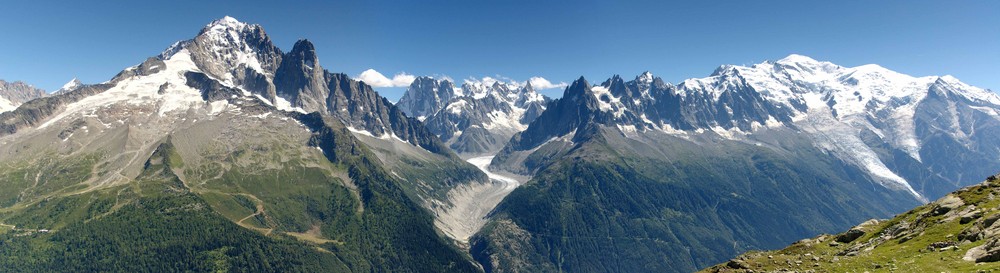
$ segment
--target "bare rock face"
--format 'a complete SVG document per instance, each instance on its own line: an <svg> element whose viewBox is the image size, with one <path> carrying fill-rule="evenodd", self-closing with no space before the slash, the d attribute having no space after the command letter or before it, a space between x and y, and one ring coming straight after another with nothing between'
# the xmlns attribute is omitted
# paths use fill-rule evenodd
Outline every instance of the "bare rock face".
<svg viewBox="0 0 1000 273"><path fill-rule="evenodd" d="M154 57L149 57L144 62L137 66L131 67L119 72L116 76L112 78L111 83L116 83L122 80L138 76L148 76L157 73L166 69L166 65L162 59ZM61 90L64 92L74 91L76 88L68 90Z"/></svg>
<svg viewBox="0 0 1000 273"><path fill-rule="evenodd" d="M208 75L220 80L229 82L237 86L258 87L247 91L258 94L265 95L273 91L273 86L260 86L259 82L260 78L272 79L282 60L283 55L280 49L274 45L261 25L242 23L231 17L226 17L215 21L204 27L194 39L181 42L164 52L164 56L168 56L174 50L185 49L189 50L196 65Z"/></svg>
<svg viewBox="0 0 1000 273"><path fill-rule="evenodd" d="M859 238L865 234L865 232L860 229L852 228L846 232L838 236L837 235L836 241L840 243L849 243Z"/></svg>
<svg viewBox="0 0 1000 273"><path fill-rule="evenodd" d="M39 203L68 204L60 201L77 197L61 194L70 187L97 200L109 196L123 206L143 207L123 214L103 210L106 204L73 202L74 210L101 211L101 221L117 217L129 223L134 219L156 219L166 212L175 215L221 208L203 201L193 189L206 184L241 187L226 193L250 198L244 205L252 216L228 215L213 212L191 218L222 235L235 229L257 237L237 235L234 241L212 235L198 242L215 247L229 245L238 248L253 239L254 247L275 243L277 250L292 245L303 253L318 253L314 247L290 237L256 240L273 234L306 234L323 244L335 252L350 255L351 265L341 264L335 255L324 256L333 262L309 269L299 262L287 269L271 268L276 271L343 271L356 264L368 271L441 272L478 272L477 268L433 228L430 214L421 206L415 182L406 181L373 153L374 148L361 141L356 130L365 130L396 146L430 155L422 163L421 173L466 174L467 180L486 180L485 174L456 157L416 120L408 118L364 83L321 69L310 42L302 40L286 55L275 48L259 26L245 24L228 17L209 24L196 38L170 46L163 54L126 69L104 84L70 85L58 94L29 100L15 110L0 113L0 172L5 188L0 204L5 208ZM39 214L27 209L15 212L5 211L4 227L14 212L43 227L29 232L56 233L91 226L106 229L88 220L91 216L45 215L41 225L37 221ZM125 231L114 229L99 238L128 238L123 234L156 233L157 228L125 224ZM192 233L178 231L163 247L172 249ZM281 217L275 208L294 203L304 205L291 210L295 217ZM271 200L259 193L291 188L299 189ZM219 170L218 176L187 173L179 168ZM324 234L321 229L346 223L351 227ZM82 236L67 235L83 241L96 241L91 231ZM260 179L227 179L224 171L244 178L260 174ZM71 223L72 228L49 227L53 223ZM242 225L253 216L261 216L254 224ZM126 240L146 246L145 238ZM351 250L332 249L336 246L351 245ZM242 187L244 182L255 185L252 191ZM162 198L148 204L140 198ZM64 268L45 264L39 268ZM217 179L234 182L211 183ZM123 191L106 190L124 186ZM115 264L131 263L125 258ZM279 97L275 83L282 88ZM340 242L331 239L352 238Z"/></svg>
<svg viewBox="0 0 1000 273"><path fill-rule="evenodd" d="M967 261L984 262L993 262L1000 261L1000 238L993 238L988 241L982 245L973 248L967 251L963 259Z"/></svg>
<svg viewBox="0 0 1000 273"><path fill-rule="evenodd" d="M40 124L67 105L92 95L103 92L112 87L112 84L97 84L95 85L87 85L69 92L52 96L31 100L12 111L0 113L0 136L12 134L23 128L36 126Z"/></svg>
<svg viewBox="0 0 1000 273"><path fill-rule="evenodd" d="M420 119L424 119L428 118L447 105L450 101L461 93L463 89L457 89L453 82L446 79L438 80L428 77L422 76L415 79L410 85L407 90L396 105L405 113L410 116Z"/></svg>
<svg viewBox="0 0 1000 273"><path fill-rule="evenodd" d="M526 129L528 125L544 111L549 99L535 91L530 83L505 82L497 81L467 82L457 89L450 80L444 79L438 80L428 77L419 77L409 87L404 95L396 105L409 115L423 121L431 132L438 136L453 150L460 154L472 156L491 155L499 151L511 136Z"/></svg>
<svg viewBox="0 0 1000 273"><path fill-rule="evenodd" d="M963 230L958 234L957 239L961 241L970 242L975 242L986 238L990 238L994 237L1000 233L1000 224L997 224L1000 219L1000 214L993 214L983 218L973 225Z"/></svg>
<svg viewBox="0 0 1000 273"><path fill-rule="evenodd" d="M8 100L16 105L19 105L36 98L44 97L46 95L46 91L28 84L20 81L8 82L0 79L0 98Z"/></svg>
<svg viewBox="0 0 1000 273"><path fill-rule="evenodd" d="M934 215L942 215L962 206L965 204L963 200L953 195L950 194L943 197L935 202L936 206L933 211Z"/></svg>
<svg viewBox="0 0 1000 273"><path fill-rule="evenodd" d="M207 96L232 95L228 91L220 93L206 90L222 90L226 87L259 96L271 104L285 111L316 112L338 117L350 128L367 132L377 137L389 138L393 136L413 145L444 156L455 157L453 153L420 123L408 117L365 83L352 79L345 74L329 72L321 66L313 44L307 40L298 40L290 52L284 53L275 45L260 25L243 23L229 16L215 21L204 27L195 38L175 43L158 56L149 60L141 65L122 72L116 79L147 73L158 66L157 63L185 50L195 65L205 76L192 75L194 84ZM215 79L220 86L205 86L201 84L208 78Z"/></svg>

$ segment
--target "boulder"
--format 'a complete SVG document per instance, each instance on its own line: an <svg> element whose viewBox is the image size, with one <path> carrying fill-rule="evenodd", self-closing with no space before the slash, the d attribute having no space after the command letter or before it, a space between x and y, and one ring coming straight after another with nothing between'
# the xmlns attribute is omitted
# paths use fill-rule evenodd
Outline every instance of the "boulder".
<svg viewBox="0 0 1000 273"><path fill-rule="evenodd" d="M955 246L957 244L956 242L946 241L941 241L937 242L934 242L927 246L927 250L931 250L931 251Z"/></svg>
<svg viewBox="0 0 1000 273"><path fill-rule="evenodd" d="M982 211L976 210L963 214L960 219L960 224L965 224L973 221L979 218L983 215Z"/></svg>
<svg viewBox="0 0 1000 273"><path fill-rule="evenodd" d="M995 213L997 214L993 214L984 218L982 223L984 227L988 227L993 225L997 220L1000 220L1000 213Z"/></svg>
<svg viewBox="0 0 1000 273"><path fill-rule="evenodd" d="M964 201L960 198L951 194L949 194L934 202L936 205L932 211L932 215L942 215L965 204Z"/></svg>
<svg viewBox="0 0 1000 273"><path fill-rule="evenodd" d="M839 235L835 238L835 241L841 243L849 243L859 238L865 234L866 233L862 230L858 228L852 228L846 232Z"/></svg>
<svg viewBox="0 0 1000 273"><path fill-rule="evenodd" d="M734 269L750 269L749 263L748 265L746 261L745 261L737 259L732 259L725 265L728 267Z"/></svg>
<svg viewBox="0 0 1000 273"><path fill-rule="evenodd" d="M982 228L977 225L973 225L963 230L958 234L957 239L963 241L975 242L983 238L982 235Z"/></svg>
<svg viewBox="0 0 1000 273"><path fill-rule="evenodd" d="M974 261L978 263L985 262L993 262L1000 261L1000 242L997 238L993 238L988 241L980 246L975 247L967 251L963 258L964 260L969 261Z"/></svg>

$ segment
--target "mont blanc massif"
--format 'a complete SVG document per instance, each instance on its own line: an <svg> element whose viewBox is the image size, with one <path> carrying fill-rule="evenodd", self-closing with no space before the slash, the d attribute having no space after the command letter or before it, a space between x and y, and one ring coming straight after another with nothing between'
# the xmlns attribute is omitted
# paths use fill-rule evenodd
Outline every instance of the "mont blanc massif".
<svg viewBox="0 0 1000 273"><path fill-rule="evenodd" d="M311 41L299 39L290 50L276 47L262 27L226 17L207 24L194 38L178 42L101 83L72 82L51 94L21 82L0 84L0 272L163 272L186 271L287 272L688 272L709 268L723 272L750 272L752 266L777 261L741 253L753 250L773 250L819 234L864 233L860 240L888 239L840 252L853 240L823 241L812 255L825 251L843 263L870 258L887 248L924 249L937 242L886 237L902 221L914 227L944 225L955 248L939 261L983 269L991 259L962 259L976 252L1000 260L1000 246L991 227L997 212L993 194L949 194L1000 172L1000 96L949 76L913 77L874 64L848 67L793 54L782 59L745 66L723 65L701 77L670 84L649 72L603 79L575 78L558 99L541 95L530 83L500 80L457 83L445 77L418 77L395 104L364 82L338 72L333 62L324 67ZM813 270L814 259L802 257L780 261L785 271ZM890 219L916 207L928 208L927 216L902 218L851 228L870 219ZM978 225L978 240L962 240L957 231ZM945 212L967 211L951 223ZM837 265L825 257L815 266ZM901 259L878 270L907 264ZM989 181L978 190L989 193Z"/></svg>

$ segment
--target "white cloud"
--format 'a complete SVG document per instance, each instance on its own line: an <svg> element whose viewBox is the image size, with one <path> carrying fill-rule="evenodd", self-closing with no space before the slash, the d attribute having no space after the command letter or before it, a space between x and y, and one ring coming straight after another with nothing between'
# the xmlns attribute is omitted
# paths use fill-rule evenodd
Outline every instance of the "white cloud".
<svg viewBox="0 0 1000 273"><path fill-rule="evenodd" d="M470 77L462 81L467 84L474 85L492 86L494 83L499 82L503 84L507 84L512 86L519 87L522 85L514 80L506 77L497 75L496 77L485 76L479 79Z"/></svg>
<svg viewBox="0 0 1000 273"><path fill-rule="evenodd" d="M432 78L438 79L455 83L454 79L446 75L434 75Z"/></svg>
<svg viewBox="0 0 1000 273"><path fill-rule="evenodd" d="M480 78L473 78L471 77L463 80L466 84L475 85L491 86L496 82L498 82L519 88L529 83L532 85L533 89L538 90L564 88L569 85L565 82L554 83L542 77L532 77L527 81L520 82L504 76L498 75L494 77L487 76Z"/></svg>
<svg viewBox="0 0 1000 273"><path fill-rule="evenodd" d="M497 82L511 86L515 88L519 88L530 82L530 83L535 90L557 89L569 86L566 82L562 82L554 83L542 77L532 77L525 81L520 82L504 76L497 75L495 76L486 76L479 78L470 77L463 80L464 83L472 85L491 86ZM374 87L407 87L415 80L416 76L402 72L398 73L391 78L385 76L372 68L364 71L359 75L356 78ZM453 82L452 78L442 75L435 75L434 78L446 80Z"/></svg>
<svg viewBox="0 0 1000 273"><path fill-rule="evenodd" d="M374 87L407 87L415 80L416 76L402 72L398 73L391 78L388 78L379 72L373 69L369 69L364 71L359 75L356 78Z"/></svg>
<svg viewBox="0 0 1000 273"><path fill-rule="evenodd" d="M565 82L553 83L546 79L542 77L531 77L528 81L532 86L536 90L563 88L567 87L569 85Z"/></svg>

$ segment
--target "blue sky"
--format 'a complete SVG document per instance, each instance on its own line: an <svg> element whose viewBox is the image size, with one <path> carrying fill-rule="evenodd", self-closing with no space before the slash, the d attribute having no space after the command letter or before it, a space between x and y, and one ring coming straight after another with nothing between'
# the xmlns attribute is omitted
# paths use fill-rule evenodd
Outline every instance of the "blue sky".
<svg viewBox="0 0 1000 273"><path fill-rule="evenodd" d="M122 69L155 55L175 41L192 38L204 24L228 14L242 21L261 24L278 46L287 51L297 39L308 38L315 43L322 65L331 71L357 75L370 68L389 76L403 72L414 75L444 75L456 79L503 76L520 81L539 76L554 82L569 82L582 75L593 81L601 81L617 73L629 78L648 70L670 82L709 75L720 64L753 64L797 53L847 66L875 63L914 76L951 74L972 85L1000 90L1000 1L578 1L321 1L176 1L157 3L142 1L18 1L3 4L4 16L0 17L0 79L24 81L52 91L75 76L86 83L105 82ZM402 94L403 88L378 88L382 94L394 101ZM562 91L553 88L543 93L558 96Z"/></svg>

